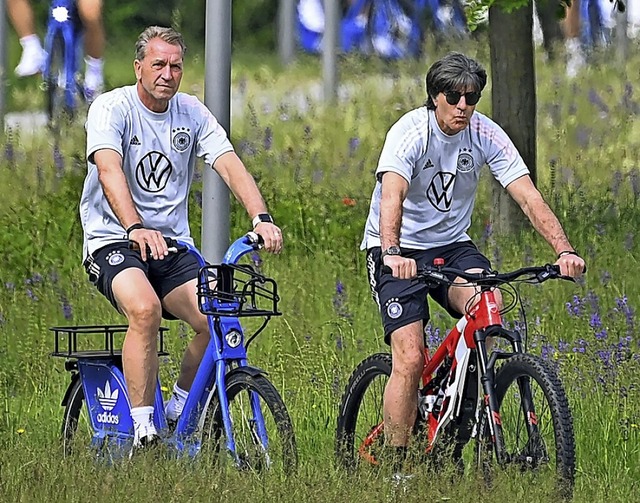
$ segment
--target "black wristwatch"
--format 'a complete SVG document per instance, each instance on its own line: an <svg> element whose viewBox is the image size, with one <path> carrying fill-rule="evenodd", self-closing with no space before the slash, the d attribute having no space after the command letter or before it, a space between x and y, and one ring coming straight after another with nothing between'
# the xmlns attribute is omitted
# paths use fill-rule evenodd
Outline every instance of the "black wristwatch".
<svg viewBox="0 0 640 503"><path fill-rule="evenodd" d="M393 255L398 256L402 255L400 247L395 245L389 247L385 250L383 251L381 255L381 259L388 255Z"/></svg>
<svg viewBox="0 0 640 503"><path fill-rule="evenodd" d="M270 214L266 213L260 213L253 218L252 223L252 224L254 228L261 222L274 223L274 221Z"/></svg>

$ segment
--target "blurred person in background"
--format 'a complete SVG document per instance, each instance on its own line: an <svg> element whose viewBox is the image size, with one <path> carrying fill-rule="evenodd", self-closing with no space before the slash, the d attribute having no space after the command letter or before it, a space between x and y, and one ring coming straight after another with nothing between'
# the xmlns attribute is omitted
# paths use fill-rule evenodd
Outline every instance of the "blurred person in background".
<svg viewBox="0 0 640 503"><path fill-rule="evenodd" d="M85 95L90 102L102 91L104 86L103 67L103 59L105 44L105 34L102 17L102 0L76 0L79 17L84 29L85 57L85 74L84 79ZM21 58L15 70L16 75L23 77L34 75L42 71L46 57L46 53L42 46L39 36L36 34L33 10L29 0L7 0L7 11L12 24L19 38L22 49Z"/></svg>

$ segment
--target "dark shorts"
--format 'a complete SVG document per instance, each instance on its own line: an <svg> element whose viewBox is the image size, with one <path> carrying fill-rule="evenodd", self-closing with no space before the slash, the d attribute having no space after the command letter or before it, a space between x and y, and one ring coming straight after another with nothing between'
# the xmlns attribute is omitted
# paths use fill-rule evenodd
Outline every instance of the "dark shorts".
<svg viewBox="0 0 640 503"><path fill-rule="evenodd" d="M84 265L90 280L115 308L119 310L112 288L112 282L116 275L127 268L138 268L144 272L157 295L161 300L175 288L197 277L200 267L195 257L190 253L170 254L162 260L156 260L149 258L147 262L143 261L139 252L128 248L128 242L125 241L111 244L99 249L84 261ZM163 317L167 319L177 319L173 315L163 309Z"/></svg>
<svg viewBox="0 0 640 503"><path fill-rule="evenodd" d="M380 247L375 247L367 250L367 268L372 294L380 309L384 328L385 343L390 344L390 334L400 328L416 321L422 320L426 326L429 319L429 310L427 299L427 293L452 316L459 319L463 314L452 309L448 303L448 287L442 285L431 289L421 282L394 278L391 274L383 274L381 270L382 264ZM488 259L480 253L476 246L470 241L465 241L427 250L420 250L402 249L403 257L413 258L416 262L419 269L427 265L432 265L435 258L443 258L446 266L466 270L474 268L490 270L491 265Z"/></svg>

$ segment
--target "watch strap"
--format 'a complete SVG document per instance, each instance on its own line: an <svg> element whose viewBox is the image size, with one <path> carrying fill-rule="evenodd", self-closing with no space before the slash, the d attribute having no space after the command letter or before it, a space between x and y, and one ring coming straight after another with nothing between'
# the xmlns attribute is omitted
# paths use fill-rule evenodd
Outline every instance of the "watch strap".
<svg viewBox="0 0 640 503"><path fill-rule="evenodd" d="M266 213L260 213L253 218L252 223L253 228L254 228L260 223L265 222L270 223L274 223L274 221L270 214Z"/></svg>

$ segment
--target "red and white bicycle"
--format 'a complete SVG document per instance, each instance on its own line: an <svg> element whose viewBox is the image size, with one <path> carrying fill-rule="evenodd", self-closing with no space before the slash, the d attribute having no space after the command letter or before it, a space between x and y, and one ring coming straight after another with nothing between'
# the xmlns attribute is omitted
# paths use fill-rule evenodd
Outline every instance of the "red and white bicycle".
<svg viewBox="0 0 640 503"><path fill-rule="evenodd" d="M478 299L471 300L464 317L460 319L433 353L425 348L422 386L418 391L418 411L414 432L422 452L431 454L449 449L454 461L463 466L463 449L470 439L475 439L475 463L488 477L493 467L515 466L521 470L551 471L558 483L557 487L565 496L571 494L575 475L575 446L572 417L564 388L555 370L547 361L526 352L526 334L505 328L502 315L522 303L515 282L541 283L549 279L573 279L561 275L557 265L523 268L503 274L495 272L471 273L443 266L442 259L436 259L433 266L428 266L414 279L432 286L452 284L452 278L459 277L478 287ZM351 375L341 402L337 424L336 452L340 463L347 468L355 468L364 464L377 465L384 441L383 406L382 402L385 385L391 372L391 354L377 353L363 360ZM508 306L499 311L494 291L498 287L503 293L503 298L511 300ZM487 343L499 339L507 341L508 350L499 349L500 344Z"/></svg>

